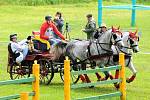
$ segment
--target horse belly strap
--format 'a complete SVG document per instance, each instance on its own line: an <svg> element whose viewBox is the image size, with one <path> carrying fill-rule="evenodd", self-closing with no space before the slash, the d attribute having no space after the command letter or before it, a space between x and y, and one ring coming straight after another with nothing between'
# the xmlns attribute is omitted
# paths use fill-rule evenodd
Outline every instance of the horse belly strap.
<svg viewBox="0 0 150 100"><path fill-rule="evenodd" d="M114 54L109 54L105 53L107 54L94 55L91 56L87 59L91 60L95 60L105 58L107 58L113 55Z"/></svg>
<svg viewBox="0 0 150 100"><path fill-rule="evenodd" d="M118 62L119 60L119 55L113 55L113 60L114 62ZM131 58L131 54L125 54L125 59L130 59Z"/></svg>

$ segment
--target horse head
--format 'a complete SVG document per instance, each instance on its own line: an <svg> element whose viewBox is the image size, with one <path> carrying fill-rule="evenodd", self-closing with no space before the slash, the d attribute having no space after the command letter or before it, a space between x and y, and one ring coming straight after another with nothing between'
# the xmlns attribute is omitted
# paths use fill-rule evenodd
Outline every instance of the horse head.
<svg viewBox="0 0 150 100"><path fill-rule="evenodd" d="M53 55L51 59L54 61L59 60L60 61L61 60L65 60L63 59L65 56L66 48L67 42L62 41L60 42L53 47L51 48L50 53Z"/></svg>
<svg viewBox="0 0 150 100"><path fill-rule="evenodd" d="M139 51L138 43L139 41L139 36L137 36L137 30L134 32L129 32L129 41L128 41L131 49L132 49L134 53L140 52Z"/></svg>
<svg viewBox="0 0 150 100"><path fill-rule="evenodd" d="M120 47L123 47L124 45L123 41L122 40L122 32L120 30L120 26L117 28L116 28L112 26L112 30L111 28L112 32L111 30L112 36L112 43Z"/></svg>

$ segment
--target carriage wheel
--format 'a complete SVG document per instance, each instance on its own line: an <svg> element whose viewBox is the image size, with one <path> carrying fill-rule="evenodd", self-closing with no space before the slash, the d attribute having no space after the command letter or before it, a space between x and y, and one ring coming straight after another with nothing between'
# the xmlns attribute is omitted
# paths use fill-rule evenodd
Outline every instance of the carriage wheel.
<svg viewBox="0 0 150 100"><path fill-rule="evenodd" d="M12 63L10 67L10 77L13 81L15 79L26 78L30 77L30 67L32 66L22 66L16 63Z"/></svg>
<svg viewBox="0 0 150 100"><path fill-rule="evenodd" d="M60 77L63 82L64 82L64 69L61 65L60 72Z"/></svg>
<svg viewBox="0 0 150 100"><path fill-rule="evenodd" d="M78 82L80 78L79 75L71 75L72 82L74 83L74 84ZM75 71L79 71L80 70L80 66L76 64L75 66L75 64L71 64L71 72L72 70ZM64 67L61 66L60 71L60 76L62 81L64 82Z"/></svg>
<svg viewBox="0 0 150 100"><path fill-rule="evenodd" d="M45 59L39 59L37 63L40 64L40 83L43 84L48 85L50 83L54 76L54 70L52 65L50 61Z"/></svg>

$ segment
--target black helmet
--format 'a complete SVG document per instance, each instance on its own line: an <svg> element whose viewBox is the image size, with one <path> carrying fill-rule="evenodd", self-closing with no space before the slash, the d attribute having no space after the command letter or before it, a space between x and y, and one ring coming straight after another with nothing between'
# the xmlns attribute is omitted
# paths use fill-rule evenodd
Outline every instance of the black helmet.
<svg viewBox="0 0 150 100"><path fill-rule="evenodd" d="M52 17L48 15L49 16L45 16L45 20L48 21L52 19Z"/></svg>
<svg viewBox="0 0 150 100"><path fill-rule="evenodd" d="M86 17L88 18L92 17L92 14L87 14Z"/></svg>
<svg viewBox="0 0 150 100"><path fill-rule="evenodd" d="M10 37L10 41L12 41L12 39L17 37L17 34L11 34Z"/></svg>

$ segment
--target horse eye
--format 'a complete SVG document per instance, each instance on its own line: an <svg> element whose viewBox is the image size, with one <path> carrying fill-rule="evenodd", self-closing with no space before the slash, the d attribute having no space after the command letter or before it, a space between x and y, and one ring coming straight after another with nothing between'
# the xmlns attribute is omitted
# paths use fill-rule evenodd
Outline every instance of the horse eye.
<svg viewBox="0 0 150 100"><path fill-rule="evenodd" d="M130 44L134 44L134 42L131 38L130 40Z"/></svg>
<svg viewBox="0 0 150 100"><path fill-rule="evenodd" d="M116 38L117 40L117 35L115 34L113 34L114 41Z"/></svg>

